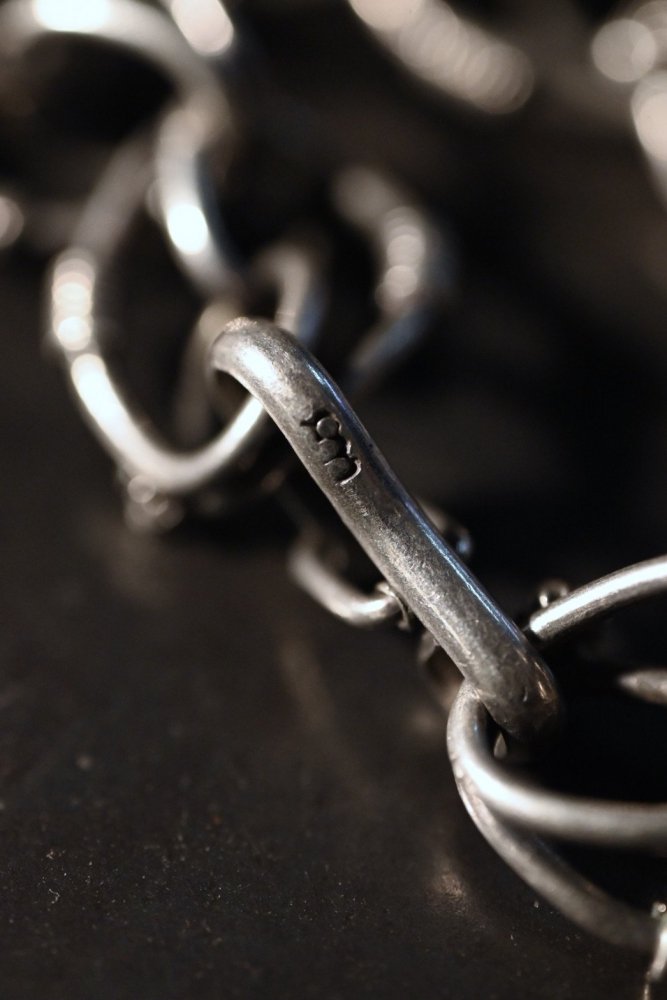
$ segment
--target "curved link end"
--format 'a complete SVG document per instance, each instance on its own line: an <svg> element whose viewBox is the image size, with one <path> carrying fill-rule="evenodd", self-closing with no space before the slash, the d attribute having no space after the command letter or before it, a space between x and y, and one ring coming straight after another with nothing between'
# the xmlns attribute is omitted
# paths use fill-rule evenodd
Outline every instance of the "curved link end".
<svg viewBox="0 0 667 1000"><path fill-rule="evenodd" d="M308 351L277 326L265 320L237 319L227 325L211 347L210 360L216 372L230 374L256 396L291 444L298 457L395 594L435 638L473 685L497 723L519 742L533 743L547 739L558 726L560 697L550 671L523 634L488 595L397 478L334 382Z"/></svg>

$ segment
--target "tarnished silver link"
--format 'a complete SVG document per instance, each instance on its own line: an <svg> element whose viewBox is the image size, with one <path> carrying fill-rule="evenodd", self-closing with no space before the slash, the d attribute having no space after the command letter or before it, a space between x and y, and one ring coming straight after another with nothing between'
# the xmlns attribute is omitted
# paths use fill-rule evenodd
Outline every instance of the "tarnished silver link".
<svg viewBox="0 0 667 1000"><path fill-rule="evenodd" d="M644 2L626 4L622 10L598 28L591 41L591 53L594 64L602 75L618 87L633 88L639 82L664 65L667 58L667 3L663 0L649 0Z"/></svg>
<svg viewBox="0 0 667 1000"><path fill-rule="evenodd" d="M550 735L558 720L558 697L551 675L517 627L502 612L440 536L398 480L331 379L303 347L267 321L243 319L230 323L213 346L211 357L216 370L230 374L260 400L335 509L385 579L473 683L497 723L518 739L529 740Z"/></svg>

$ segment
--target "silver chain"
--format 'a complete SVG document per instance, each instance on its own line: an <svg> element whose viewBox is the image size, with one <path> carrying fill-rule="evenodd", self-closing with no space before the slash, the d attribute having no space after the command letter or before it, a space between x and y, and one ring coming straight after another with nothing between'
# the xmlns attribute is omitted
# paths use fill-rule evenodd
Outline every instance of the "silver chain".
<svg viewBox="0 0 667 1000"><path fill-rule="evenodd" d="M294 513L301 501L289 500L290 463L275 447L275 425L377 571L375 589L362 591L331 556L328 534L314 514L296 515L298 536L288 555L289 573L311 596L344 622L365 628L391 623L418 633L421 660L448 715L448 750L461 797L482 835L524 880L576 923L612 943L651 955L650 979L659 979L667 965L667 909L659 899L651 912L640 912L598 890L543 840L655 852L667 848L667 805L610 802L563 794L528 779L520 765L528 753L536 763L546 747L556 745L568 707L546 662L551 643L627 604L667 589L667 556L632 566L571 592L564 585L546 586L523 628L509 618L468 569L471 535L450 517L408 494L347 402L372 388L414 350L450 305L457 271L451 237L402 181L344 159L328 176L328 218L355 228L373 260L376 320L338 362L337 384L315 358L323 342L327 296L327 223L314 233L295 222L248 258L235 246L218 203L242 127L231 94L238 64L249 58L243 31L217 0L166 0L155 7L137 0L8 0L0 5L0 83L11 96L19 87L27 53L49 38L88 39L137 58L166 77L171 95L154 117L113 150L83 201L45 202L10 184L0 198L0 248L25 239L53 256L46 285L48 347L61 363L80 413L115 463L127 524L134 530L168 531L186 517L220 516L259 495L274 493ZM501 117L515 114L544 84L563 89L568 69L545 60L540 70L516 42L500 39L439 0L348 0L352 12L411 78L477 114ZM175 264L201 302L200 315L187 340L171 403L179 443L167 440L142 411L113 363L120 318L117 287L128 279L124 264L141 216L155 224ZM593 76L569 75L567 99L587 115L635 130L659 190L667 194L667 3L653 2L625 10L598 30L591 42ZM667 671L632 666L610 675L599 665L599 690L615 688L651 702L667 703ZM259 68L267 115L285 99ZM452 684L451 663L465 679ZM247 392L239 398L232 389L234 380Z"/></svg>

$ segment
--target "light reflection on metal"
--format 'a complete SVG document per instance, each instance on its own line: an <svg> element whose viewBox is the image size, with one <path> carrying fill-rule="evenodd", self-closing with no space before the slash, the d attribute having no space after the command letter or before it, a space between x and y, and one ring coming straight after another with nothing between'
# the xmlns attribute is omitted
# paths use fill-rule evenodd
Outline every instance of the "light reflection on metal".
<svg viewBox="0 0 667 1000"><path fill-rule="evenodd" d="M635 84L654 70L659 70L667 61L667 0L653 0L630 10L628 16L611 20L598 30L591 43L591 56L596 68L611 81L621 84Z"/></svg>
<svg viewBox="0 0 667 1000"><path fill-rule="evenodd" d="M619 802L549 791L516 769L494 758L490 720L471 684L462 684L448 722L448 747L455 777L466 806L486 839L525 881L581 926L592 930L611 943L629 946L654 955L649 975L655 981L665 972L667 922L662 904L647 913L615 900L587 881L541 841L541 836L602 847L663 853L667 839L667 804L650 802ZM667 588L667 555L625 568L556 599L551 604L532 613L527 630L529 637L543 644L564 637L568 632L624 606L665 592ZM664 695L664 670L660 679L653 668L650 684L640 670L629 668L630 684L624 687L639 697L661 702Z"/></svg>
<svg viewBox="0 0 667 1000"><path fill-rule="evenodd" d="M23 213L17 201L8 195L0 194L0 250L6 249L14 244L19 238L24 229L25 221Z"/></svg>
<svg viewBox="0 0 667 1000"><path fill-rule="evenodd" d="M610 20L597 31L591 43L591 54L594 65L608 79L619 84L633 84L660 65L667 55L667 0L653 0L630 9L626 16Z"/></svg>
<svg viewBox="0 0 667 1000"><path fill-rule="evenodd" d="M667 202L667 1L653 0L633 9L629 16L610 21L597 32L591 47L592 59L598 70L612 82L632 86L630 102L631 120L658 190L663 199Z"/></svg>
<svg viewBox="0 0 667 1000"><path fill-rule="evenodd" d="M440 0L349 0L351 7L376 37L409 72L446 95L493 114L502 114L514 111L524 104L533 90L534 76L530 60L520 49L495 37L469 20L458 15L450 5Z"/></svg>
<svg viewBox="0 0 667 1000"><path fill-rule="evenodd" d="M667 2L663 0L652 0L637 8L633 15L633 19L649 28L655 39L660 58L667 54Z"/></svg>
<svg viewBox="0 0 667 1000"><path fill-rule="evenodd" d="M73 360L70 370L72 382L83 404L99 426L104 427L110 439L124 439L127 444L134 436L133 426L127 409L115 390L106 365L102 358L97 353L82 353Z"/></svg>
<svg viewBox="0 0 667 1000"><path fill-rule="evenodd" d="M667 70L652 72L638 83L632 96L631 104L632 118L636 133L645 155L655 185L664 202L667 202Z"/></svg>
<svg viewBox="0 0 667 1000"><path fill-rule="evenodd" d="M642 667L622 673L617 680L617 686L627 694L647 702L667 706L667 667Z"/></svg>
<svg viewBox="0 0 667 1000"><path fill-rule="evenodd" d="M199 207L185 202L177 202L169 207L166 217L167 228L170 239L184 256L194 256L199 254L206 248L208 236L207 224L204 215Z"/></svg>
<svg viewBox="0 0 667 1000"><path fill-rule="evenodd" d="M658 54L657 40L652 31L638 20L625 18L610 22L602 27L594 37L591 48L591 52L594 64L601 73L613 82L625 84L636 82L654 67Z"/></svg>
<svg viewBox="0 0 667 1000"><path fill-rule="evenodd" d="M111 19L112 13L110 0L85 0L85 4L78 0L33 0L32 6L36 20L49 30L60 32L87 32L102 30L105 24Z"/></svg>
<svg viewBox="0 0 667 1000"><path fill-rule="evenodd" d="M440 318L452 299L455 273L454 254L446 232L429 217L412 195L389 178L370 168L357 166L348 168L337 177L334 190L335 203L341 215L367 239L375 256L378 275L374 293L379 313L377 321L364 336L350 356L343 379L344 390L356 395L372 387L411 352L431 329L436 316Z"/></svg>
<svg viewBox="0 0 667 1000"><path fill-rule="evenodd" d="M93 332L93 304L94 270L90 260L82 254L77 257L63 258L55 267L52 279L52 297L51 334L64 351L81 350L89 346Z"/></svg>
<svg viewBox="0 0 667 1000"><path fill-rule="evenodd" d="M376 289L376 299L381 310L392 315L407 308L415 295L426 295L443 277L440 266L443 261L437 253L441 239L431 221L415 205L412 198L399 190L396 185L375 171L360 167L347 169L339 176L335 188L336 204L341 213L367 236L380 260L380 279Z"/></svg>
<svg viewBox="0 0 667 1000"><path fill-rule="evenodd" d="M667 165L667 72L661 71L651 74L638 84L632 97L632 111L635 128L640 142L652 165Z"/></svg>
<svg viewBox="0 0 667 1000"><path fill-rule="evenodd" d="M230 50L234 41L234 30L232 22L219 0L162 0L181 32L195 51L204 56L221 56Z"/></svg>

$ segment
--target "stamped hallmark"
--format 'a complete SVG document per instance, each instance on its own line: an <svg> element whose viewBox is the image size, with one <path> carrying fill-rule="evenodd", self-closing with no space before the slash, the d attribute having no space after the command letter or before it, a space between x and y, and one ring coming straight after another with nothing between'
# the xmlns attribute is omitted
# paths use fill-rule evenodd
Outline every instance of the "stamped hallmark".
<svg viewBox="0 0 667 1000"><path fill-rule="evenodd" d="M358 458L352 454L352 447L350 441L343 435L341 424L337 417L329 411L324 409L318 409L309 419L302 421L300 425L312 428L318 443L318 451L323 463L331 473L335 481L340 485L344 484L355 478L361 470L361 464Z"/></svg>

